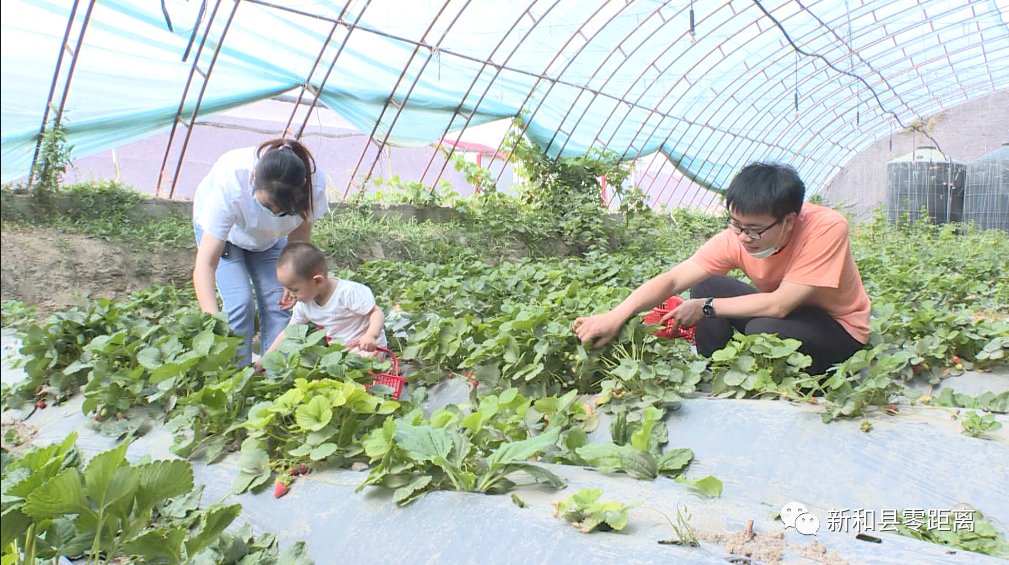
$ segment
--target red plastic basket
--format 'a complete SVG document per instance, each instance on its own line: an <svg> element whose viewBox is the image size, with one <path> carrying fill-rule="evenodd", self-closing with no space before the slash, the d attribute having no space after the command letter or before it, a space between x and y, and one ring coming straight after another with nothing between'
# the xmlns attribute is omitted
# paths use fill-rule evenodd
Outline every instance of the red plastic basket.
<svg viewBox="0 0 1009 565"><path fill-rule="evenodd" d="M647 324L656 325L661 324L661 318L665 315L674 310L683 303L683 300L677 296L673 296L655 308L643 318L643 322ZM679 338L684 338L694 343L695 331L695 327L683 328L678 328L674 331L672 327L675 323L674 319L670 318L665 323L664 328L653 332L656 336L670 339Z"/></svg>
<svg viewBox="0 0 1009 565"><path fill-rule="evenodd" d="M371 386L380 385L388 386L393 389L392 398L399 401L404 386L407 381L405 377L400 376L400 371L398 359L392 351L383 347L379 347L376 349L390 356L392 363L391 373L380 373L370 372L376 379L369 385L365 385L365 388L370 390ZM346 346L348 350L355 348L358 344L356 342Z"/></svg>

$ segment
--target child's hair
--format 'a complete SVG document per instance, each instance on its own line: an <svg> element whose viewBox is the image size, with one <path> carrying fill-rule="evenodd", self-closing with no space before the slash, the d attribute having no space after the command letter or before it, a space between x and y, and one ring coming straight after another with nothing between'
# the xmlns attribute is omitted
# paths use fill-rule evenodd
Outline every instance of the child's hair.
<svg viewBox="0 0 1009 565"><path fill-rule="evenodd" d="M317 247L309 242L295 241L287 244L280 254L277 263L277 269L289 266L297 277L304 279L309 279L318 274L328 277L328 267L324 253Z"/></svg>
<svg viewBox="0 0 1009 565"><path fill-rule="evenodd" d="M255 191L265 191L269 196L271 202L287 213L299 215L307 221L314 208L312 176L316 171L316 163L308 148L296 141L281 138L268 141L258 147L256 154L260 160L256 168Z"/></svg>

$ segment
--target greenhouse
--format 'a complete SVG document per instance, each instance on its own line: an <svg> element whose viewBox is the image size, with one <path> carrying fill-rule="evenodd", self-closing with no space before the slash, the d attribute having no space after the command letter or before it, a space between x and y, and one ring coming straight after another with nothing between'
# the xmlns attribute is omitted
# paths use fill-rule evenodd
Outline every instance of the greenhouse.
<svg viewBox="0 0 1009 565"><path fill-rule="evenodd" d="M1009 561L1009 29L1009 0L544 0L5 0L2 41L2 480L0 564L658 564L994 564Z"/></svg>

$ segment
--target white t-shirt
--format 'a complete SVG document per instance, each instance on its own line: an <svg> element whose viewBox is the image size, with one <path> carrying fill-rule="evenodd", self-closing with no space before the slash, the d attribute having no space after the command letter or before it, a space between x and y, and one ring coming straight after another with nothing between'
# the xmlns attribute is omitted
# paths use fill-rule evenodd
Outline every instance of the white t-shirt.
<svg viewBox="0 0 1009 565"><path fill-rule="evenodd" d="M259 207L253 195L252 176L258 161L255 147L229 151L220 158L200 184L194 196L194 221L203 231L243 249L251 251L264 251L275 245L279 239L294 231L303 221L300 216L273 217ZM319 169L313 175L313 212L309 219L313 222L324 216L328 209L325 176Z"/></svg>
<svg viewBox="0 0 1009 565"><path fill-rule="evenodd" d="M291 324L313 323L325 327L328 338L346 345L359 341L364 335L370 324L369 314L377 305L372 291L365 285L345 279L339 279L337 286L332 295L324 305L320 305L314 300L307 303L298 301L292 311ZM377 341L380 346L387 347L387 340L383 329Z"/></svg>

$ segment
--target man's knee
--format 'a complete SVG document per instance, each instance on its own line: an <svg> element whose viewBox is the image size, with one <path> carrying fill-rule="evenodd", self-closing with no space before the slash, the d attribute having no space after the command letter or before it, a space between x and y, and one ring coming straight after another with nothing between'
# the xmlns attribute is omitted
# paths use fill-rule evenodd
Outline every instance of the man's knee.
<svg viewBox="0 0 1009 565"><path fill-rule="evenodd" d="M782 328L779 320L774 318L762 317L750 319L745 328L744 332L746 335L765 334L779 334L780 338L794 337L792 336L780 335Z"/></svg>
<svg viewBox="0 0 1009 565"><path fill-rule="evenodd" d="M690 288L689 293L691 299L710 297L715 295L715 289L714 289L716 282L720 277L716 276L710 276L696 285Z"/></svg>

